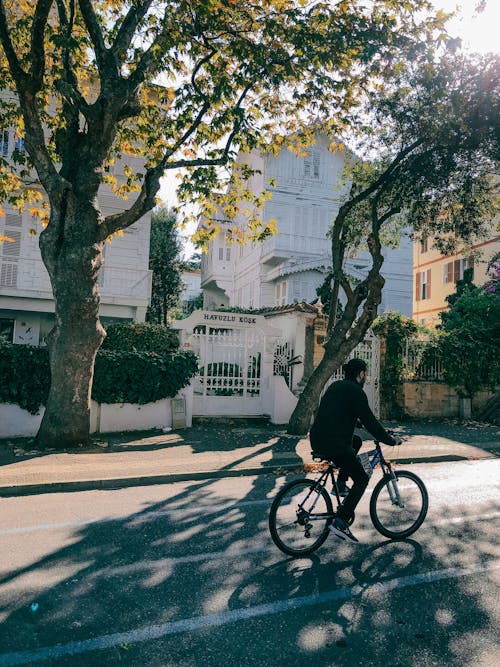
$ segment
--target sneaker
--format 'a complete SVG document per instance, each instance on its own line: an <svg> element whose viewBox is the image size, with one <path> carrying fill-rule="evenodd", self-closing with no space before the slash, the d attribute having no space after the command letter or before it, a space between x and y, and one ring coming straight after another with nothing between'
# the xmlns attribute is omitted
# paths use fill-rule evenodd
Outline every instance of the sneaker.
<svg viewBox="0 0 500 667"><path fill-rule="evenodd" d="M359 543L359 540L353 535L348 526L342 519L338 518L330 525L330 531L335 535L341 539L355 543Z"/></svg>
<svg viewBox="0 0 500 667"><path fill-rule="evenodd" d="M351 489L344 483L340 482L340 484L338 481L337 486L338 493L340 497L347 497Z"/></svg>

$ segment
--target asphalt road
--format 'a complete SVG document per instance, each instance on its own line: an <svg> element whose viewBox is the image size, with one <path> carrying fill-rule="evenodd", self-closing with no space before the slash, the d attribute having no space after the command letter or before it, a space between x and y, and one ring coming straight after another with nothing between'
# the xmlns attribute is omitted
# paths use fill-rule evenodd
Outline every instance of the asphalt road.
<svg viewBox="0 0 500 667"><path fill-rule="evenodd" d="M185 667L343 665L403 666L452 665L490 667L500 665L499 618L500 549L498 543L500 511L499 492L500 460L489 460L408 466L425 480L431 502L426 522L410 540L391 543L376 532L369 519L366 498L361 505L355 526L362 545L348 545L331 536L311 559L291 559L276 550L266 531L269 500L285 480L271 475L188 482L158 486L1 499L0 558L0 666L11 665L141 665Z"/></svg>

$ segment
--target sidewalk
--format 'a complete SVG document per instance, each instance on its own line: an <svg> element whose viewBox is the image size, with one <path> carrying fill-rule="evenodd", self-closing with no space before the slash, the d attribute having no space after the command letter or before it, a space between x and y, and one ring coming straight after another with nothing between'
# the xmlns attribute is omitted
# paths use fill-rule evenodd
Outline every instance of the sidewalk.
<svg viewBox="0 0 500 667"><path fill-rule="evenodd" d="M104 436L91 447L74 451L51 451L43 452L27 449L28 441L0 441L0 495L6 496L155 484L186 480L260 474L264 473L283 474L307 470L311 461L309 439L287 435L283 427L244 425L235 421L222 424L200 424L191 428L165 433L160 432L111 434ZM495 426L473 423L415 421L398 425L397 430L408 439L400 448L384 449L388 458L399 463L433 462L493 458L500 455L500 430ZM365 448L372 447L369 440Z"/></svg>

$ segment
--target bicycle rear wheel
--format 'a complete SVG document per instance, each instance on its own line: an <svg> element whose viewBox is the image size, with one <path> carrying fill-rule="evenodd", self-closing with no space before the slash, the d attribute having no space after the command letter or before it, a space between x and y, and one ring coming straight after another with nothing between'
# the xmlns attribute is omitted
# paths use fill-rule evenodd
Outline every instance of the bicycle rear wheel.
<svg viewBox="0 0 500 667"><path fill-rule="evenodd" d="M426 488L421 479L411 472L405 471L394 471L395 481L390 475L386 475L378 482L373 491L370 502L370 515L375 528L384 536L395 539L403 539L414 533L422 524L426 516L428 508L428 496Z"/></svg>
<svg viewBox="0 0 500 667"><path fill-rule="evenodd" d="M291 481L279 491L271 506L269 516L269 527L272 539L278 548L286 554L294 556L301 556L310 554L322 545L328 536L329 528L333 518L333 508L329 494L323 486L317 486L316 481L305 479Z"/></svg>

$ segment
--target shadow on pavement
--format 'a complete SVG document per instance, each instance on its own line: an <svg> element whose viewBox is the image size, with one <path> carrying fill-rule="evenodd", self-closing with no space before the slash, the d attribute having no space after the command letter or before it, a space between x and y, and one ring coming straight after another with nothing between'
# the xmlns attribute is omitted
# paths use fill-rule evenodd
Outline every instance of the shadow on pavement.
<svg viewBox="0 0 500 667"><path fill-rule="evenodd" d="M465 520L459 525L447 524L446 512L434 524L429 518L414 539L398 542L383 540L356 548L331 538L312 558L293 559L284 557L271 542L267 530L267 506L281 483L274 475L261 475L241 482L246 491L236 503L222 499L215 479L193 483L162 501L148 504L144 509L118 519L102 521L74 529L64 546L15 571L3 559L0 583L4 621L0 630L1 654L84 641L90 638L179 622L181 630L143 642L130 641L125 634L101 651L88 651L44 662L51 665L83 666L142 665L223 667L227 665L358 665L362 655L364 665L482 665L483 652L496 643L494 613L476 578L456 578L417 587L386 590L379 584L418 573L483 563L493 556L498 537L493 523L466 520L471 511L465 500L459 514ZM281 612L275 603L306 597L312 600L300 613ZM316 605L313 598L334 589L350 590L356 586L354 595ZM220 618L215 624L191 626L193 619ZM373 529L367 516L360 516L356 527ZM34 598L40 607L34 614L29 609ZM475 639L479 630L488 635L487 641ZM244 614L251 609L260 611L253 617Z"/></svg>

